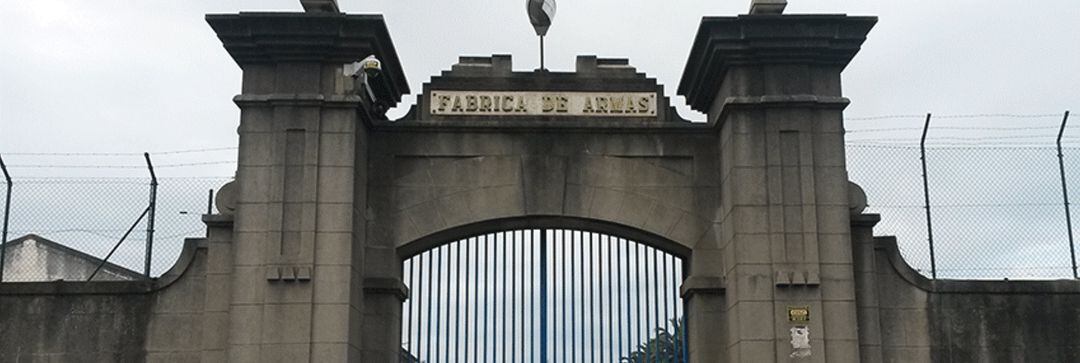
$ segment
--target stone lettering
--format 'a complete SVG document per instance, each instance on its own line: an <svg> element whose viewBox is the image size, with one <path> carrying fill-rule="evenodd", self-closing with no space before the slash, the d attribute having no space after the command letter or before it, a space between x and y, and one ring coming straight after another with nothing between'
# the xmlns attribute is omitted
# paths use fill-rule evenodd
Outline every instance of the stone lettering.
<svg viewBox="0 0 1080 363"><path fill-rule="evenodd" d="M462 112L463 110L460 96L455 96L453 105L452 112Z"/></svg>
<svg viewBox="0 0 1080 363"><path fill-rule="evenodd" d="M620 117L655 117L657 113L657 94L648 92L604 92L544 91L458 91L438 90L431 93L428 108L433 115L451 116L456 115L497 116L508 116L547 115L564 117L571 116Z"/></svg>
<svg viewBox="0 0 1080 363"><path fill-rule="evenodd" d="M488 112L492 111L493 102L491 97L487 95L484 95L480 96L480 111Z"/></svg>
<svg viewBox="0 0 1080 363"><path fill-rule="evenodd" d="M467 95L466 98L466 111L470 112L474 112L478 110L477 96L473 95Z"/></svg>
<svg viewBox="0 0 1080 363"><path fill-rule="evenodd" d="M512 96L503 96L503 105L501 109L504 112L511 112L513 109L513 103L514 97Z"/></svg>
<svg viewBox="0 0 1080 363"><path fill-rule="evenodd" d="M624 97L611 97L610 100L610 113L623 113Z"/></svg>
<svg viewBox="0 0 1080 363"><path fill-rule="evenodd" d="M516 97L517 101L517 106L514 111L516 113L526 113L528 112L526 108L525 103L524 97Z"/></svg>
<svg viewBox="0 0 1080 363"><path fill-rule="evenodd" d="M542 98L543 104L542 111L546 113L554 111L556 107L555 103L555 99L551 96L543 96Z"/></svg>
<svg viewBox="0 0 1080 363"><path fill-rule="evenodd" d="M445 111L446 109L449 105L451 98L448 96L439 95L438 99L439 105L438 110L441 111Z"/></svg>

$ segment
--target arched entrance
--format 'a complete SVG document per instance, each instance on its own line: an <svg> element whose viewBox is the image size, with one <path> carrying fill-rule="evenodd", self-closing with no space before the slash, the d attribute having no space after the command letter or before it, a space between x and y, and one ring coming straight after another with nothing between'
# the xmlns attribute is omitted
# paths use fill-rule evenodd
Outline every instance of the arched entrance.
<svg viewBox="0 0 1080 363"><path fill-rule="evenodd" d="M683 255L618 235L586 229L545 227L507 229L475 234L452 240L409 256L403 262L403 278L411 293L402 310L402 339L403 361L443 362L476 361L529 362L575 361L602 362L683 362L688 360L685 329L685 307L677 290L686 273Z"/></svg>

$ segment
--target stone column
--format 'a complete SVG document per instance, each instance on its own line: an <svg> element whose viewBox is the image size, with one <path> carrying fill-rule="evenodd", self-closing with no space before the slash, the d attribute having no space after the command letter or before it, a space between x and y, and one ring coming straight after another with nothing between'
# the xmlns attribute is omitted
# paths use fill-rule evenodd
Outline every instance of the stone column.
<svg viewBox="0 0 1080 363"><path fill-rule="evenodd" d="M242 93L233 99L241 110L239 159L228 321L228 361L233 362L335 362L360 360L364 310L361 277L364 266L365 227L361 222L366 205L366 124L384 108L397 102L408 89L382 17L331 12L304 13L248 13L207 16L207 20L243 72ZM343 72L343 65L359 60L373 54L383 62L380 88L362 96L354 79ZM376 108L367 94L377 94L384 98Z"/></svg>
<svg viewBox="0 0 1080 363"><path fill-rule="evenodd" d="M721 183L720 236L726 289L724 298L728 330L724 342L728 357L694 356L694 361L767 362L854 362L859 360L854 282L843 134L842 111L849 101L841 96L840 73L858 50L877 18L836 15L764 15L703 18L679 90L694 109L708 113L708 120L720 128ZM802 325L809 329L810 350L793 350L791 328ZM789 322L788 308L809 308L809 322ZM695 334L691 339L719 340L708 335Z"/></svg>

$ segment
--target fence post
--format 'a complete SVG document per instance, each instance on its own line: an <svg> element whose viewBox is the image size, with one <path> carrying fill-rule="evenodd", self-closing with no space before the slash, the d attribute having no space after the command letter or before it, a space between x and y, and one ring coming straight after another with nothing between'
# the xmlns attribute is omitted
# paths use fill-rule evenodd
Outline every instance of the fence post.
<svg viewBox="0 0 1080 363"><path fill-rule="evenodd" d="M1069 112L1067 109L1064 114L1056 141L1059 163L1059 169L1062 188L1064 206L1067 226L1071 260L1072 273L1075 279L1080 278L1078 275L1074 239L1072 228L1070 206L1066 181L1065 167L1063 161L1063 151L1061 142L1067 123L1069 116Z"/></svg>
<svg viewBox="0 0 1080 363"><path fill-rule="evenodd" d="M151 261L153 245L154 226L155 222L156 200L158 182L150 156L149 152L144 152L144 157L151 177L150 190L147 221L146 238L145 265L144 273L147 278L150 278L151 270Z"/></svg>
<svg viewBox="0 0 1080 363"><path fill-rule="evenodd" d="M920 142L920 146L922 169L922 173L924 192L924 206L926 213L926 219L931 267L931 275L932 279L936 279L936 263L931 218L931 211L928 187L927 165L925 147L925 143L931 118L931 113L927 113Z"/></svg>
<svg viewBox="0 0 1080 363"><path fill-rule="evenodd" d="M209 215L213 213L214 189L209 189L208 194L207 211L205 213Z"/></svg>
<svg viewBox="0 0 1080 363"><path fill-rule="evenodd" d="M3 221L2 236L0 240L0 283L3 282L6 245L8 238L9 217L13 182L7 169L6 165L3 160L2 156L0 156L0 169L3 173L6 181L6 192L4 214Z"/></svg>

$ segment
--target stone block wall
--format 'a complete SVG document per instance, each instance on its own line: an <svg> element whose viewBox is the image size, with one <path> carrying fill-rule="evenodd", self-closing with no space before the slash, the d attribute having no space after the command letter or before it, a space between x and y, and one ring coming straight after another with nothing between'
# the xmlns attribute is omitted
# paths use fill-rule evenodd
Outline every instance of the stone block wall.
<svg viewBox="0 0 1080 363"><path fill-rule="evenodd" d="M162 362L201 362L204 337L219 332L203 328L206 293L206 272L207 250L203 239L189 239L176 266L156 281L54 282L0 283L0 362Z"/></svg>
<svg viewBox="0 0 1080 363"><path fill-rule="evenodd" d="M1080 362L1080 282L1071 280L1045 281L986 281L930 280L911 268L902 258L893 237L872 237L869 230L877 216L859 216L854 220L853 236L856 261L861 362Z"/></svg>

